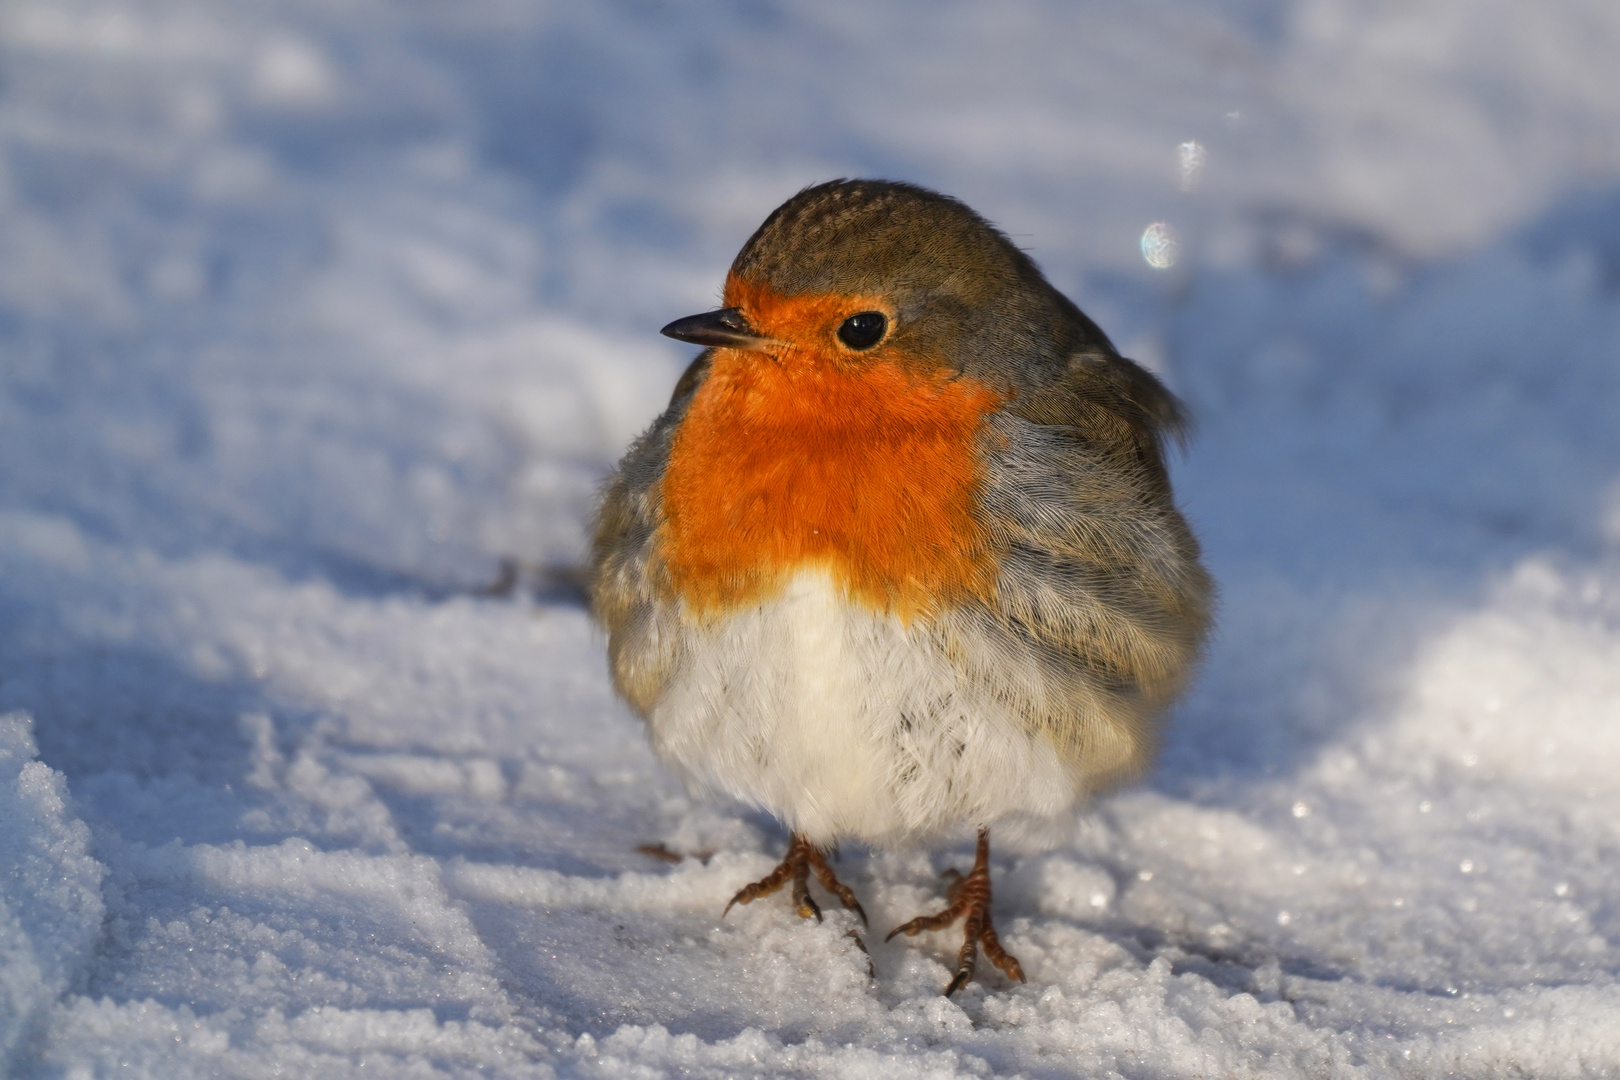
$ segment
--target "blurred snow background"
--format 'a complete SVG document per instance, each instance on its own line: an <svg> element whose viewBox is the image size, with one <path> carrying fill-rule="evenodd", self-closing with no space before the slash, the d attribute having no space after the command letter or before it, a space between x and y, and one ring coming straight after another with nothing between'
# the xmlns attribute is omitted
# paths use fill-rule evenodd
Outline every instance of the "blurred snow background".
<svg viewBox="0 0 1620 1080"><path fill-rule="evenodd" d="M0 1066L15 1076L1402 1076L1592 1076L1620 1073L1620 64L1620 6L1591 2L870 3L593 4L8 0L0 9L0 1017ZM731 255L766 212L802 185L842 174L908 178L958 195L1007 229L1127 350L1160 371L1195 408L1201 430L1176 479L1224 589L1221 637L1148 782L1097 803L1064 850L998 863L998 922L1032 981L1010 989L995 976L943 1001L949 938L872 945L873 980L841 914L807 927L774 903L718 914L731 891L772 864L783 837L760 814L687 802L607 688L599 638L564 587L598 478L662 403L690 350L656 336L664 321L712 305ZM959 851L843 859L880 929L934 902ZM483 598L505 557L543 587ZM635 851L654 842L715 857L667 867Z"/></svg>

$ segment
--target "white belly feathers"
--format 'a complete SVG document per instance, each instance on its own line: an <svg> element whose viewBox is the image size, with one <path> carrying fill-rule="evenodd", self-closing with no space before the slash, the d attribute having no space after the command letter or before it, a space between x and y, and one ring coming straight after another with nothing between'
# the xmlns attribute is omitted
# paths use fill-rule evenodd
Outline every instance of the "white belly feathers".
<svg viewBox="0 0 1620 1080"><path fill-rule="evenodd" d="M1048 820L1074 805L1075 786L1046 737L1031 734L1002 707L965 686L926 630L849 604L826 573L809 570L796 577L778 597L707 626L682 621L678 668L648 716L653 749L692 787L741 799L769 810L812 841L825 846L845 837L884 847L921 841L962 825L986 825L1009 818Z"/></svg>

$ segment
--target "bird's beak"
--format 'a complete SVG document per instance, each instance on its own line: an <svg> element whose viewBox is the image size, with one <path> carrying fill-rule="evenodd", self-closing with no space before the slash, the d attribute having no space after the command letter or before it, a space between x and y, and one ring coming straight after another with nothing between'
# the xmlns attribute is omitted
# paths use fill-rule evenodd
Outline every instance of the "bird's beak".
<svg viewBox="0 0 1620 1080"><path fill-rule="evenodd" d="M775 340L759 334L753 330L737 308L725 308L675 320L661 329L661 334L678 340L705 346L752 349L778 344Z"/></svg>

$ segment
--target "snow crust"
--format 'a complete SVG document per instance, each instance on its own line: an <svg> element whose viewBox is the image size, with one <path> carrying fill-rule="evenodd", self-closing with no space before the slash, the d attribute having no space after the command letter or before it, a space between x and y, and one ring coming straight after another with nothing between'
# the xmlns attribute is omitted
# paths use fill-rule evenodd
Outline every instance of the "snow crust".
<svg viewBox="0 0 1620 1080"><path fill-rule="evenodd" d="M1595 1L1013 3L602 4L12 0L0 13L0 1063L16 1076L1576 1077L1620 1074L1620 105L1620 7ZM1200 427L1175 481L1223 589L1220 636L1150 778L1094 804L1058 850L997 856L997 923L1030 983L988 977L945 1001L950 935L881 943L882 931L934 905L967 850L841 857L874 922L862 953L848 912L808 926L771 900L719 913L732 892L773 865L785 837L756 811L693 802L658 767L607 683L601 641L570 590L596 483L663 402L691 351L655 335L668 319L712 306L729 257L768 211L800 186L841 174L908 178L957 194L1006 228L1118 341L1188 398ZM517 560L517 589L491 595L503 559Z"/></svg>

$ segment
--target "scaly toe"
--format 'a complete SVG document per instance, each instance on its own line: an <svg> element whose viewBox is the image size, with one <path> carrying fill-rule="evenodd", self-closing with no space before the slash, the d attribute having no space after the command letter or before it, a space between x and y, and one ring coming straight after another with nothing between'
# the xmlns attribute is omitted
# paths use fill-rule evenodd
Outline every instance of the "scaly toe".
<svg viewBox="0 0 1620 1080"><path fill-rule="evenodd" d="M1009 978L1021 983L1027 981L1018 960L1009 953L1001 946L998 936L987 915L980 936L980 940L986 957Z"/></svg>
<svg viewBox="0 0 1620 1080"><path fill-rule="evenodd" d="M854 911L860 919L863 926L870 926L866 914L852 890L839 880L821 853L812 851L808 858L809 865L824 888L839 900L846 909Z"/></svg>
<svg viewBox="0 0 1620 1080"><path fill-rule="evenodd" d="M919 916L895 928L885 938L886 942L898 935L914 936L921 932L943 928L953 924L962 912L954 906L936 914Z"/></svg>

